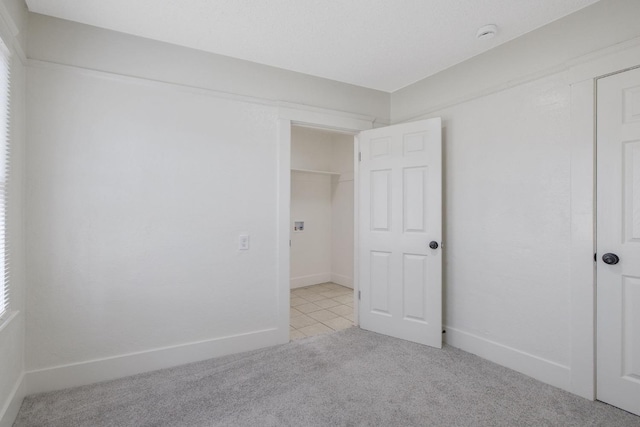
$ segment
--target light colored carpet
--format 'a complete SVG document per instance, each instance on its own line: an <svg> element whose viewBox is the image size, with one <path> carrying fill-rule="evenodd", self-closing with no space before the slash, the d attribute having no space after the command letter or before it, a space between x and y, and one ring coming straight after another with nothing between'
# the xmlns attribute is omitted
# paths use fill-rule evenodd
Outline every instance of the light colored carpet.
<svg viewBox="0 0 640 427"><path fill-rule="evenodd" d="M591 402L454 348L434 349L353 328L336 333L309 338L270 348L216 359L93 385L26 397L15 426L343 426L640 426L640 418L600 402Z"/></svg>

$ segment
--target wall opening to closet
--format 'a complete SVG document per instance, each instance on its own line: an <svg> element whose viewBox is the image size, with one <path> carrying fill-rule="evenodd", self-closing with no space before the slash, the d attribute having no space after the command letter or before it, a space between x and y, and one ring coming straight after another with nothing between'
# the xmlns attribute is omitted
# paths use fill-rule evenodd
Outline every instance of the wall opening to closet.
<svg viewBox="0 0 640 427"><path fill-rule="evenodd" d="M291 126L291 230L290 271L291 303L290 334L291 339L298 339L344 329L353 326L354 240L354 135L299 126Z"/></svg>

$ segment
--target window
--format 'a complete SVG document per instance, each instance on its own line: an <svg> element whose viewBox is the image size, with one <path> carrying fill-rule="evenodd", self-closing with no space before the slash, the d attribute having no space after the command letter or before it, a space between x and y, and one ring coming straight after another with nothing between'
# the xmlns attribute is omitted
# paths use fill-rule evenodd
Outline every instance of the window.
<svg viewBox="0 0 640 427"><path fill-rule="evenodd" d="M7 242L7 228L6 224L7 198L7 188L9 164L9 149L10 129L9 125L10 115L10 54L5 44L0 39L0 319L4 318L8 314L9 308L9 262Z"/></svg>

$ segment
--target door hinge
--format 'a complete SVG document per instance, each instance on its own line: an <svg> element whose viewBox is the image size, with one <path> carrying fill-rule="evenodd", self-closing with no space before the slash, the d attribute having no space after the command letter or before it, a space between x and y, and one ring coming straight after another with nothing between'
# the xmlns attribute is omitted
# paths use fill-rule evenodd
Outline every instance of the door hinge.
<svg viewBox="0 0 640 427"><path fill-rule="evenodd" d="M361 163L362 157L361 152L359 152L358 155L358 159Z"/></svg>
<svg viewBox="0 0 640 427"><path fill-rule="evenodd" d="M358 291L358 300L362 299L361 298L361 291Z"/></svg>

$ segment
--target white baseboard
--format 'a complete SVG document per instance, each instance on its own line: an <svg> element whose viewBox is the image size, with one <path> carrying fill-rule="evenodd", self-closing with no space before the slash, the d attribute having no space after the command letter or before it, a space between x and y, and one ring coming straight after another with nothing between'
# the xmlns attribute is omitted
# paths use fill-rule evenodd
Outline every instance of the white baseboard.
<svg viewBox="0 0 640 427"><path fill-rule="evenodd" d="M15 421L23 400L27 393L26 384L24 372L19 378L15 385L4 406L0 411L0 427L11 427Z"/></svg>
<svg viewBox="0 0 640 427"><path fill-rule="evenodd" d="M332 276L331 273L321 273L319 274L310 275L304 276L292 277L290 280L290 288L292 289L309 286L317 284L324 283L331 281Z"/></svg>
<svg viewBox="0 0 640 427"><path fill-rule="evenodd" d="M250 333L185 344L118 356L26 372L25 377L27 393L31 394L56 390L116 379L155 370L167 368L235 353L253 350L278 344L278 330L274 328Z"/></svg>
<svg viewBox="0 0 640 427"><path fill-rule="evenodd" d="M481 357L534 378L540 381L562 389L571 392L571 371L569 367L557 363L478 336L467 332L445 326L446 334L444 334L445 342L452 346Z"/></svg>
<svg viewBox="0 0 640 427"><path fill-rule="evenodd" d="M353 278L348 276L340 275L332 272L331 277L331 282L353 289L354 287L353 282Z"/></svg>

